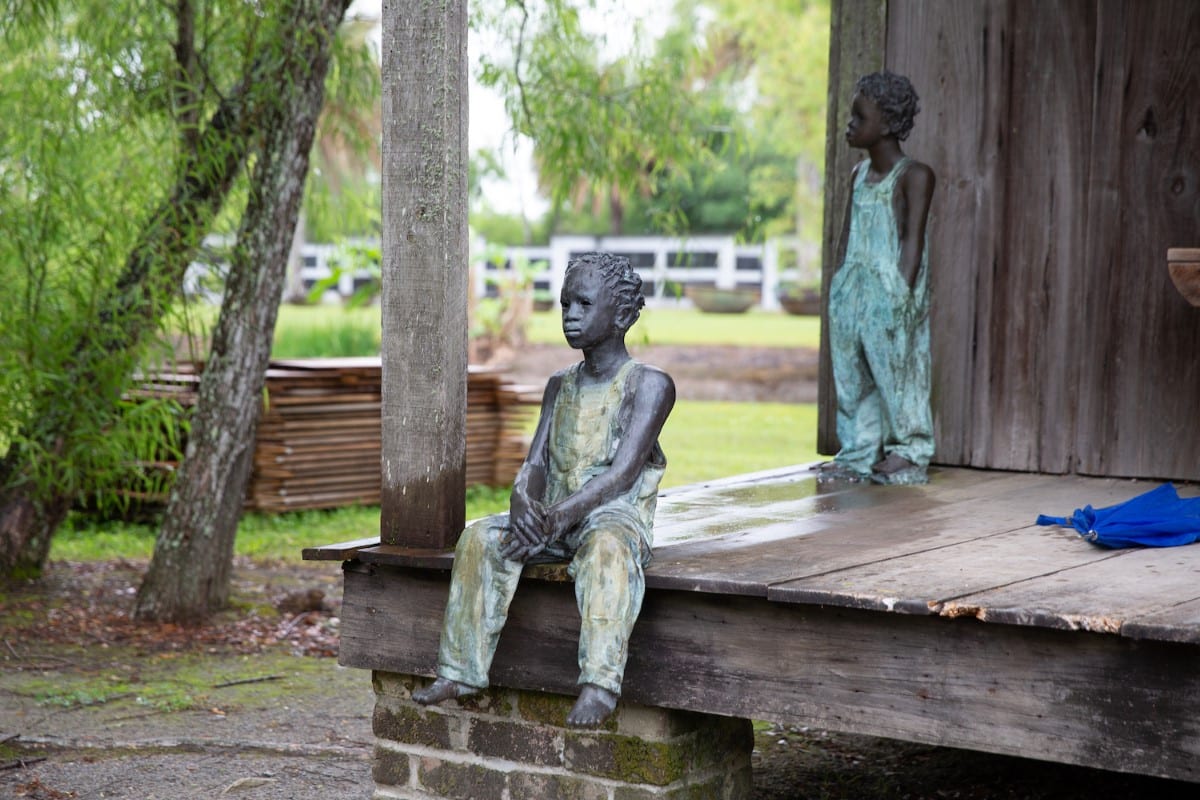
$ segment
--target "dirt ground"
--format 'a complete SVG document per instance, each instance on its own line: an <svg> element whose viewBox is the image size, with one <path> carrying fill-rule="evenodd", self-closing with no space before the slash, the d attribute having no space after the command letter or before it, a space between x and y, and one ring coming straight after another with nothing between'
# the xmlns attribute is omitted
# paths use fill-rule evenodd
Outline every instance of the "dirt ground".
<svg viewBox="0 0 1200 800"><path fill-rule="evenodd" d="M95 564L54 563L41 582L0 587L0 798L170 800L229 797L251 800L319 800L371 797L372 693L369 674L336 665L341 587L338 565L237 563L233 609L201 629L133 625L128 615L145 564L121 559ZM1195 786L951 749L758 723L754 745L754 800L982 800L989 798L1076 800L1196 797ZM816 352L795 349L689 348L658 346L637 350L634 355L673 374L682 399L794 402L816 402ZM529 347L510 362L516 380L536 384L578 356L563 346Z"/></svg>
<svg viewBox="0 0 1200 800"><path fill-rule="evenodd" d="M817 399L818 354L816 350L801 348L696 347L661 345L629 348L636 359L665 370L675 381L679 399L759 402L815 403ZM542 384L550 374L579 360L579 353L561 345L528 345L517 353L498 356L496 360L519 383Z"/></svg>

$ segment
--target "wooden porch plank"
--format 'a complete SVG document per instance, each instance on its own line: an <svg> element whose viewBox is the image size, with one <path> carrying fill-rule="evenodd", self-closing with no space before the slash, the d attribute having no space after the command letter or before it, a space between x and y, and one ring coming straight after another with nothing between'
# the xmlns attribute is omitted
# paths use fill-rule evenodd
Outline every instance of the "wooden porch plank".
<svg viewBox="0 0 1200 800"><path fill-rule="evenodd" d="M970 502L969 518L963 520L964 531L976 534L956 542L910 554L898 553L853 566L770 586L768 598L782 602L822 603L916 614L974 615L977 611L970 601L957 599L1044 576L1053 581L1065 570L1120 555L1120 551L1107 550L1090 545L1072 530L1037 527L1034 523L1038 512L1067 516L1077 507L1090 503L1098 507L1120 502L1146 490L1146 482L1072 476L1041 476L1039 481L1016 491L981 493Z"/></svg>
<svg viewBox="0 0 1200 800"><path fill-rule="evenodd" d="M1156 611L1145 613L1125 622L1121 629L1122 635L1135 639L1148 639L1195 644L1200 644L1200 600L1188 600Z"/></svg>
<svg viewBox="0 0 1200 800"><path fill-rule="evenodd" d="M942 613L954 613L954 605L971 611L983 621L1074 630L1078 629L1110 633L1123 633L1125 622L1144 618L1158 620L1155 624L1169 632L1169 639L1179 641L1195 635L1195 628L1188 629L1186 617L1177 620L1179 626L1173 630L1159 614L1185 603L1200 599L1200 548L1192 546L1161 549L1149 548L1102 552L1116 553L1118 557L1099 560L1054 575L1040 576L976 594L964 596L946 606Z"/></svg>
<svg viewBox="0 0 1200 800"><path fill-rule="evenodd" d="M981 612L972 599L982 592L1042 578L1058 581L1067 569L1122 555L1118 552L1094 547L1073 533L1026 527L1012 532L982 536L936 549L771 586L767 596L772 601L824 604L914 614L942 614L946 616L974 616Z"/></svg>

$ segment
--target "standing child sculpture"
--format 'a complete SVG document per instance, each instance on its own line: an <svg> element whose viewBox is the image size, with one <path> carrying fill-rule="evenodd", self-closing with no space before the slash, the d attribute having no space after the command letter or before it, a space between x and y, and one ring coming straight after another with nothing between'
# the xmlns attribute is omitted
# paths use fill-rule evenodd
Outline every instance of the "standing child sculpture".
<svg viewBox="0 0 1200 800"><path fill-rule="evenodd" d="M829 329L837 407L836 427L841 447L833 460L818 466L820 479L868 480L884 484L925 483L934 446L930 394L929 293L926 240L927 220L936 178L930 167L903 154L900 144L910 133L918 107L918 96L907 78L887 71L862 76L856 84L846 136L851 147L867 150L868 157L853 167L847 217L839 249L845 255L830 284Z"/></svg>
<svg viewBox="0 0 1200 800"><path fill-rule="evenodd" d="M412 694L416 703L432 704L478 692L488 686L488 671L524 564L568 560L582 622L578 650L580 695L566 719L572 727L597 727L613 712L620 694L630 635L644 596L643 568L650 559L654 510L665 460L657 438L675 402L675 385L667 374L630 358L624 339L644 304L640 278L625 257L587 252L568 264L561 296L563 334L571 347L582 351L584 360L553 375L548 381L530 451L514 482L509 512L478 521L465 530L457 545L439 650L436 681Z"/></svg>

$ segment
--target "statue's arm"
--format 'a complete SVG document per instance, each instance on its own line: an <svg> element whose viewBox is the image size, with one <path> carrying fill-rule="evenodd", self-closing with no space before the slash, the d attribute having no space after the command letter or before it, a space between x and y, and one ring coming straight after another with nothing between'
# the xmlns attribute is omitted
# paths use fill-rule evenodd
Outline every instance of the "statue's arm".
<svg viewBox="0 0 1200 800"><path fill-rule="evenodd" d="M899 221L900 259L898 267L910 288L914 287L923 255L928 217L936 179L932 169L920 162L913 162L900 177L899 185L902 195L901 212Z"/></svg>
<svg viewBox="0 0 1200 800"><path fill-rule="evenodd" d="M548 536L544 504L547 478L547 458L550 421L553 415L554 404L561 386L561 375L555 374L548 380L541 406L539 418L528 454L514 481L510 502L510 524L513 534L513 543L529 548L544 542Z"/></svg>
<svg viewBox="0 0 1200 800"><path fill-rule="evenodd" d="M834 272L843 265L846 253L850 229L853 204L854 187L856 182L858 171L866 162L860 161L854 165L851 171L849 184L850 188L847 197L843 223L838 239L835 244L836 248L834 255Z"/></svg>
<svg viewBox="0 0 1200 800"><path fill-rule="evenodd" d="M667 374L653 367L643 366L638 371L638 385L631 399L627 396L625 403L633 402L628 418L629 422L610 467L584 484L577 492L557 503L548 510L548 525L552 537L560 536L583 520L590 512L629 490L639 476L674 405L676 393L673 381Z"/></svg>

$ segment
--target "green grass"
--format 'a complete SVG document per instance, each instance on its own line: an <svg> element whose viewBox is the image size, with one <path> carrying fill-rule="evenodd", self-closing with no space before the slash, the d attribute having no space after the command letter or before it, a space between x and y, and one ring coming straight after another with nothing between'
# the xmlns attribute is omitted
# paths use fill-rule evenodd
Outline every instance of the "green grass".
<svg viewBox="0 0 1200 800"><path fill-rule="evenodd" d="M378 307L352 308L335 305L298 306L282 304L279 311L272 348L272 357L279 358L349 357L378 355L380 351L381 327L381 313Z"/></svg>
<svg viewBox="0 0 1200 800"><path fill-rule="evenodd" d="M818 348L820 339L820 319L814 316L795 316L780 312L750 311L743 314L709 314L690 309L672 309L660 308L643 310L641 317L628 334L627 341L632 345L729 345L771 347L797 347ZM534 312L528 330L528 337L531 342L559 344L563 342L558 311Z"/></svg>
<svg viewBox="0 0 1200 800"><path fill-rule="evenodd" d="M670 487L816 460L817 409L815 404L704 402L678 402L666 423L660 441L669 462L662 486Z"/></svg>
<svg viewBox="0 0 1200 800"><path fill-rule="evenodd" d="M675 407L660 439L669 461L663 488L815 460L816 405L680 401ZM301 511L282 514L246 514L241 521L235 545L236 554L262 560L299 561L301 548L377 535L379 528L379 507L351 507L326 511ZM73 514L52 542L51 559L82 561L149 558L153 550L156 525L97 520L87 515ZM482 517L508 508L508 487L471 487L467 494L466 519Z"/></svg>

